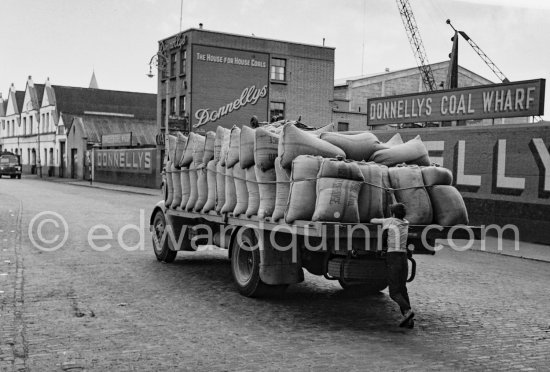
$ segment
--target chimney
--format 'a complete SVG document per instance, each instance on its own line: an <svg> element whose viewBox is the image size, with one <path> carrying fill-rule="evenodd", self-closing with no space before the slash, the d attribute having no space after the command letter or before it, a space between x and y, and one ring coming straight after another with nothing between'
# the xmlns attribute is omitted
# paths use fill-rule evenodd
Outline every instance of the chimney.
<svg viewBox="0 0 550 372"><path fill-rule="evenodd" d="M199 29L201 29L202 31L203 27L203 23L199 23Z"/></svg>
<svg viewBox="0 0 550 372"><path fill-rule="evenodd" d="M387 66L385 69L385 72L390 72L390 70Z"/></svg>

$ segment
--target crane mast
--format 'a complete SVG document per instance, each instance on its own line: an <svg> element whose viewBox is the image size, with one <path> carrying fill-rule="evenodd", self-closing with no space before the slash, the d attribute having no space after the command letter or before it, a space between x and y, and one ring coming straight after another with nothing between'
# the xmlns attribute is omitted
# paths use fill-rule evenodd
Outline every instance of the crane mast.
<svg viewBox="0 0 550 372"><path fill-rule="evenodd" d="M449 19L445 22L450 25L450 26L454 31L459 33L470 45L474 50L487 65L496 76L504 83L508 83L509 79L505 75L483 51L465 32L456 30Z"/></svg>
<svg viewBox="0 0 550 372"><path fill-rule="evenodd" d="M408 0L396 0L397 5L414 55L416 59L426 91L436 91L436 85L432 70L427 57L412 9Z"/></svg>

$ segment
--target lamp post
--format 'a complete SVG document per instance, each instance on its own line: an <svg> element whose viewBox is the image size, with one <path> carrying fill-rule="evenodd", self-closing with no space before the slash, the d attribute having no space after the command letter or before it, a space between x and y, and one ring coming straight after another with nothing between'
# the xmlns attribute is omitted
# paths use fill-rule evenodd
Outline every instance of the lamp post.
<svg viewBox="0 0 550 372"><path fill-rule="evenodd" d="M156 64L159 71L166 73L169 66L169 62L167 57L160 52L158 52L151 57L149 64L149 73L145 75L150 78L155 77L152 71L152 67L156 59ZM168 78L165 81L165 134L164 138L165 154L165 158L167 155L167 144L169 132L169 120L168 109L169 101L168 102L170 90ZM159 58L163 60L164 65L159 62ZM161 121L162 119L162 111L161 113Z"/></svg>

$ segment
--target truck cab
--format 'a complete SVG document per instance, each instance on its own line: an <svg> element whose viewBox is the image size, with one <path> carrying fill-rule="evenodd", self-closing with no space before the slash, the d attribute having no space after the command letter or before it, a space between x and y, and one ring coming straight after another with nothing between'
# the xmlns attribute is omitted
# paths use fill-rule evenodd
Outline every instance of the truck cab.
<svg viewBox="0 0 550 372"><path fill-rule="evenodd" d="M21 169L22 169L19 156L10 152L2 152L0 155L0 178L5 175L9 175L11 179L12 178L21 178Z"/></svg>

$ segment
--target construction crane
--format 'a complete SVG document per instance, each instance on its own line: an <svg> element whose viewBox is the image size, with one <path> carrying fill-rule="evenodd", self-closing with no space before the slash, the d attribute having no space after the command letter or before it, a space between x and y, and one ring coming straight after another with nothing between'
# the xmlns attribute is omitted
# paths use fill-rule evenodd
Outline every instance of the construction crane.
<svg viewBox="0 0 550 372"><path fill-rule="evenodd" d="M449 24L452 29L463 37L470 45L474 50L487 65L498 78L504 83L510 82L508 78L504 74L480 48L465 32L461 31L457 31L451 23L450 19L447 19L446 23Z"/></svg>
<svg viewBox="0 0 550 372"><path fill-rule="evenodd" d="M414 55L421 73L423 84L427 91L434 91L437 89L431 66L428 61L427 57L412 9L408 0L396 0L397 5L412 49Z"/></svg>

